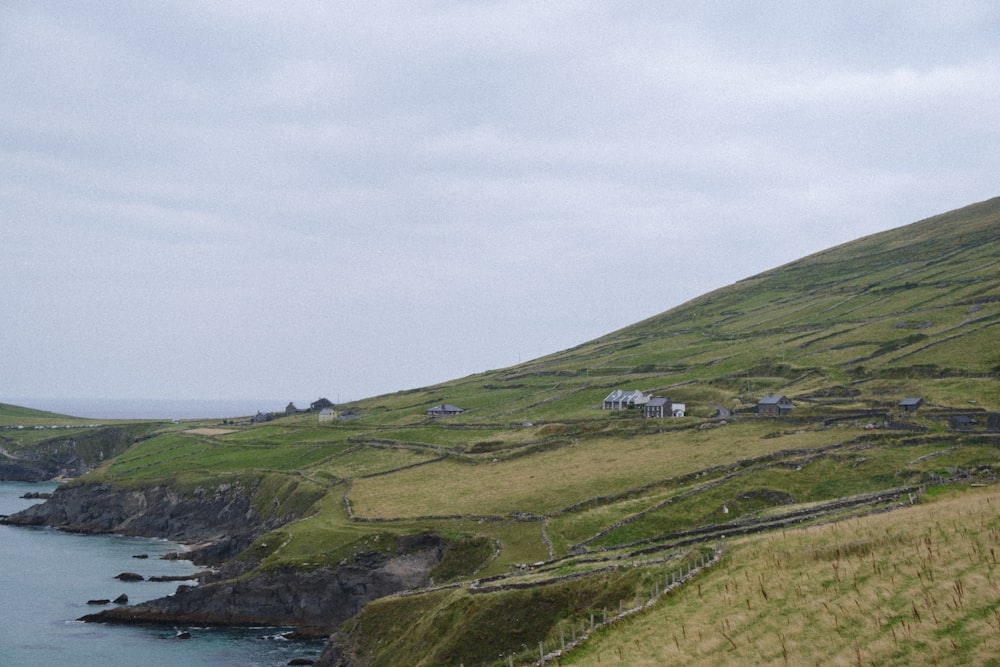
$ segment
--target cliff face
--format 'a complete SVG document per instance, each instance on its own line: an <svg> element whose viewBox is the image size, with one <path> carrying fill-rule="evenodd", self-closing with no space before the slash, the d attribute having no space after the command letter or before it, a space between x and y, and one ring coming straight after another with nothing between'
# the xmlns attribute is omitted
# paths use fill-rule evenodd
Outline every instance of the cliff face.
<svg viewBox="0 0 1000 667"><path fill-rule="evenodd" d="M262 518L253 506L253 490L235 482L185 493L163 486L140 489L123 489L104 484L72 484L58 488L50 499L3 520L15 525L45 525L83 533L117 533L161 537L187 543L210 543L194 552L194 561L206 564L227 564L198 586L180 586L174 595L133 606L115 608L82 618L87 621L134 624L208 625L291 625L327 634L371 600L427 584L431 570L440 560L446 543L434 533L398 538L389 553L370 552L338 567L326 567L308 571L285 568L258 570L254 561L230 561L257 537L297 517L287 515Z"/></svg>
<svg viewBox="0 0 1000 667"><path fill-rule="evenodd" d="M125 426L113 426L97 428L73 429L73 435L60 435L27 445L18 447L17 436L0 436L0 481L15 481L36 482L62 477L78 477L94 469L104 460L117 455L139 440L148 436L149 431L156 427L155 423L138 423ZM19 431L7 431L15 434Z"/></svg>
<svg viewBox="0 0 1000 667"><path fill-rule="evenodd" d="M181 542L212 542L215 549L202 552L203 560L218 561L236 554L248 545L257 536L280 525L285 521L274 519L265 522L255 511L250 493L241 484L220 484L215 489L199 489L189 494L183 494L164 486L136 489L121 489L105 484L77 484L60 487L46 503L34 505L6 519L6 523L17 525L47 525L75 532L94 533L117 533L165 538Z"/></svg>
<svg viewBox="0 0 1000 667"><path fill-rule="evenodd" d="M436 536L424 536L418 544L398 545L393 555L370 554L353 564L307 571L282 568L194 587L181 585L174 595L134 606L110 609L81 619L98 622L185 625L259 625L298 626L300 631L326 635L357 612L370 600L427 584L429 572L440 559L442 544Z"/></svg>

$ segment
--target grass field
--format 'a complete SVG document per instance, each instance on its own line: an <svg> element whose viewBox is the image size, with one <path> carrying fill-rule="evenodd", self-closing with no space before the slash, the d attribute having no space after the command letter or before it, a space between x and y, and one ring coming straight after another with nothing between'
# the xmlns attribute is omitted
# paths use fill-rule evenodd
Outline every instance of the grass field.
<svg viewBox="0 0 1000 667"><path fill-rule="evenodd" d="M992 488L954 493L894 512L731 542L722 568L713 569L648 612L601 633L559 663L579 667L622 665L633 667L669 665L996 665L1000 664L1000 580L997 557L1000 544L1000 489Z"/></svg>

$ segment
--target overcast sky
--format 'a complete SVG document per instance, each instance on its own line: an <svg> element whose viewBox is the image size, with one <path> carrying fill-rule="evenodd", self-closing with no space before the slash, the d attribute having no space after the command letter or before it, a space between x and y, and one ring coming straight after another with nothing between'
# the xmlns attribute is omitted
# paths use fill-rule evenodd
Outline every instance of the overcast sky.
<svg viewBox="0 0 1000 667"><path fill-rule="evenodd" d="M0 17L0 401L18 397L348 400L425 385L525 361L590 340L748 276L834 245L1000 194L1000 5L994 2L553 2L89 1L3 0Z"/></svg>

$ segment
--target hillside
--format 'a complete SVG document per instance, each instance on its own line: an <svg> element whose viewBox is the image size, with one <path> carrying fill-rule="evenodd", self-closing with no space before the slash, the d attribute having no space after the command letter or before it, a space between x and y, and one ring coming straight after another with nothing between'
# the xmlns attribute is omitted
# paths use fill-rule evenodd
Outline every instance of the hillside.
<svg viewBox="0 0 1000 667"><path fill-rule="evenodd" d="M161 486L189 495L236 482L253 489L256 512L278 528L258 537L240 556L243 576L292 568L300 571L335 570L387 551L403 537L433 533L448 541L422 593L370 602L331 647L326 664L427 664L523 664L562 647L609 614L645 609L650 596L661 602L601 631L600 644L572 655L622 656L629 641L668 634L672 608L700 605L705 586L713 586L713 606L733 603L717 586L746 569L747 553L765 548L805 551L816 532L787 530L899 508L916 511L947 489L994 483L1000 435L988 429L1000 411L1000 271L1000 199L994 199L827 250L736 283L596 340L525 364L336 407L340 418L322 423L315 412L260 423L165 425L79 481L133 490ZM638 390L685 404L686 417L644 420L640 410L601 410L602 400L615 389ZM721 652L699 648L708 662L727 663L754 646L728 630L741 622L725 616ZM796 407L781 417L755 415L756 402L767 394L785 395ZM461 407L461 415L431 418L425 411L443 403ZM981 527L977 554L990 553L997 531ZM702 584L662 590L688 571ZM992 571L975 566L956 575L962 582ZM720 612L706 608L699 625L721 622ZM910 637L893 635L898 643L874 650L887 657ZM783 615L799 613L794 596L785 596ZM922 399L915 413L902 410L903 398ZM821 544L845 542L824 533ZM837 604L851 602L839 590Z"/></svg>

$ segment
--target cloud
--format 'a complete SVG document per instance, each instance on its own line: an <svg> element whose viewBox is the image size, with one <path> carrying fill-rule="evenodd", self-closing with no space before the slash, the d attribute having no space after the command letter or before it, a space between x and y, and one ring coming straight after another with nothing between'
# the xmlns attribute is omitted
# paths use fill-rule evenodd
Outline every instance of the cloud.
<svg viewBox="0 0 1000 667"><path fill-rule="evenodd" d="M835 244L995 195L1000 51L994 42L1000 14L991 3L884 3L874 6L727 3L596 5L573 3L367 3L349 6L303 1L287 3L9 3L0 8L0 98L0 218L8 261L0 264L0 279L19 288L0 295L0 308L18 315L19 326L0 335L9 354L0 371L17 395L296 396L323 393L354 397L436 381L557 351L672 307L703 292ZM622 281L661 288L623 290Z"/></svg>

